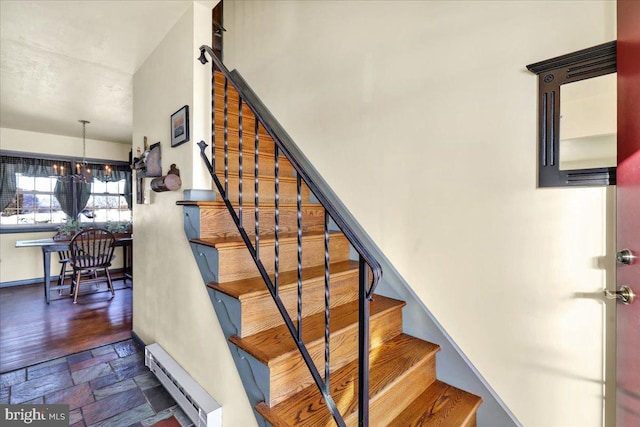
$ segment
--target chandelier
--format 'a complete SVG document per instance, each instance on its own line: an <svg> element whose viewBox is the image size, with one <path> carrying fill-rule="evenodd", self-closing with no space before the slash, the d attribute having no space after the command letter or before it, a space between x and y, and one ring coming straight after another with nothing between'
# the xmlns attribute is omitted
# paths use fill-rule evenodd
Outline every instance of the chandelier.
<svg viewBox="0 0 640 427"><path fill-rule="evenodd" d="M86 160L86 125L90 123L88 120L79 120L83 127L83 158L82 163L76 163L75 167L75 171L66 171L64 165L59 166L55 164L53 165L54 173L59 181L64 182L68 182L73 181L73 182L86 184L92 182L93 178L91 171Z"/></svg>

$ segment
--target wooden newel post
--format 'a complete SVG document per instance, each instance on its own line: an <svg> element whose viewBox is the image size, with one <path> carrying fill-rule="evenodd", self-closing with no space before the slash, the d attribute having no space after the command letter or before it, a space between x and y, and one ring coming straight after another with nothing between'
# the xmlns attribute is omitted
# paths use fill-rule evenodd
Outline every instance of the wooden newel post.
<svg viewBox="0 0 640 427"><path fill-rule="evenodd" d="M156 192L173 191L180 189L181 185L180 173L175 164L172 164L169 171L167 175L153 179L150 184L151 189Z"/></svg>

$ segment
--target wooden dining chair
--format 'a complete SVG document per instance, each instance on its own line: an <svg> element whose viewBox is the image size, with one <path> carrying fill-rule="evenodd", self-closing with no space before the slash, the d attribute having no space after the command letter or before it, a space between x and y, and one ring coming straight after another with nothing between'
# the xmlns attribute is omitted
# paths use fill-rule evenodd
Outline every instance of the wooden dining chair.
<svg viewBox="0 0 640 427"><path fill-rule="evenodd" d="M77 304L77 300L80 284L97 283L106 281L113 297L115 294L111 278L109 272L109 268L114 257L115 238L111 232L105 229L99 228L89 228L76 234L71 241L70 246L70 265L73 270L73 277L71 286L73 297L73 302ZM89 272L94 273L92 277L83 277L82 272ZM104 271L104 278L97 275L99 271Z"/></svg>
<svg viewBox="0 0 640 427"><path fill-rule="evenodd" d="M59 261L61 268L57 284L59 290L59 294L63 293L62 292L62 287L65 283L66 276L67 272L67 267L71 260L71 255L69 249L64 251L58 251Z"/></svg>

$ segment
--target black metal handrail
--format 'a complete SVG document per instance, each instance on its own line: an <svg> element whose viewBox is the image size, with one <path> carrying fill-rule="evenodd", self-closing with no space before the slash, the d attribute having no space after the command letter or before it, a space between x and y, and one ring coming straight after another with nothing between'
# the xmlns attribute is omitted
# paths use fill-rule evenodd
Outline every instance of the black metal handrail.
<svg viewBox="0 0 640 427"><path fill-rule="evenodd" d="M329 225L332 220L359 255L359 393L358 397L359 425L368 427L369 407L369 318L371 297L382 276L382 268L369 249L370 238L359 228L352 225L345 207L330 194L327 185L289 136L236 70L230 72L208 46L201 46L199 59L202 64L208 63L205 52L212 58L211 97L212 120L211 129L211 160L207 157L206 150L207 145L203 140L199 143L201 155L222 198L274 301L336 423L343 427L345 423L330 393L330 327ZM323 380L302 339L302 234L301 187L303 181L324 209L325 287L325 370ZM284 154L296 171L297 211L298 306L296 327L279 295L279 155ZM273 282L260 258L259 195L259 123L274 141L275 218L274 277ZM243 225L243 103L251 110L255 118L254 163L254 243ZM228 198L229 184L228 143L228 85L229 81L238 94L238 191L238 212ZM216 174L215 160L215 73L217 69L224 77L224 186Z"/></svg>

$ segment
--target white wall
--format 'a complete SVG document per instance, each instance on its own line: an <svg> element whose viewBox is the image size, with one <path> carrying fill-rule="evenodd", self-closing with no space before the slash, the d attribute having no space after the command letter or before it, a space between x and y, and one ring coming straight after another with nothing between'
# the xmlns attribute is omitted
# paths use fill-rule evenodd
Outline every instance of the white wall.
<svg viewBox="0 0 640 427"><path fill-rule="evenodd" d="M40 248L15 248L15 241L21 240L49 238L53 235L51 231L40 233L16 233L0 234L0 282L7 282L39 278L43 277L42 266L42 254ZM0 128L0 148L6 150L55 155L82 157L82 138L40 133L6 128ZM106 159L120 161L128 161L128 155L132 146L119 143L86 139L86 152L87 158ZM55 254L52 258L51 275L59 274L59 267ZM119 268L121 264L119 250L114 267ZM79 123L79 133L81 128Z"/></svg>
<svg viewBox="0 0 640 427"><path fill-rule="evenodd" d="M83 151L82 138L34 132L22 130L6 128L0 128L0 148L4 150L9 150L65 156L82 157ZM120 161L128 161L128 157L131 146L127 144L91 139L86 137L86 157L94 159L104 159ZM81 124L78 123L78 133L81 134ZM90 132L90 123L87 128L89 134Z"/></svg>
<svg viewBox="0 0 640 427"><path fill-rule="evenodd" d="M133 330L147 343L158 342L223 406L223 421L226 426L250 426L256 423L222 331L183 230L182 208L174 203L184 197L182 191L151 193L152 199L150 205L134 205L135 244L134 249L134 307ZM211 43L211 8L200 2L194 2L133 77L133 138L134 146L142 146L143 137L147 136L150 143L161 142L163 173L173 162L181 169L182 189L210 188L210 178L205 179L198 148L195 144L209 134L210 102L209 98L210 66L204 67L197 61L199 45ZM185 104L190 106L190 142L174 148L170 147L169 116Z"/></svg>
<svg viewBox="0 0 640 427"><path fill-rule="evenodd" d="M282 1L225 3L225 62L230 69L237 68L358 219L411 286L522 423L528 427L583 427L603 425L604 333L609 326L600 294L611 278L601 266L612 268L613 192L602 188L536 189L537 77L526 71L525 65L615 39L615 3L611 1L486 1L370 2Z"/></svg>

